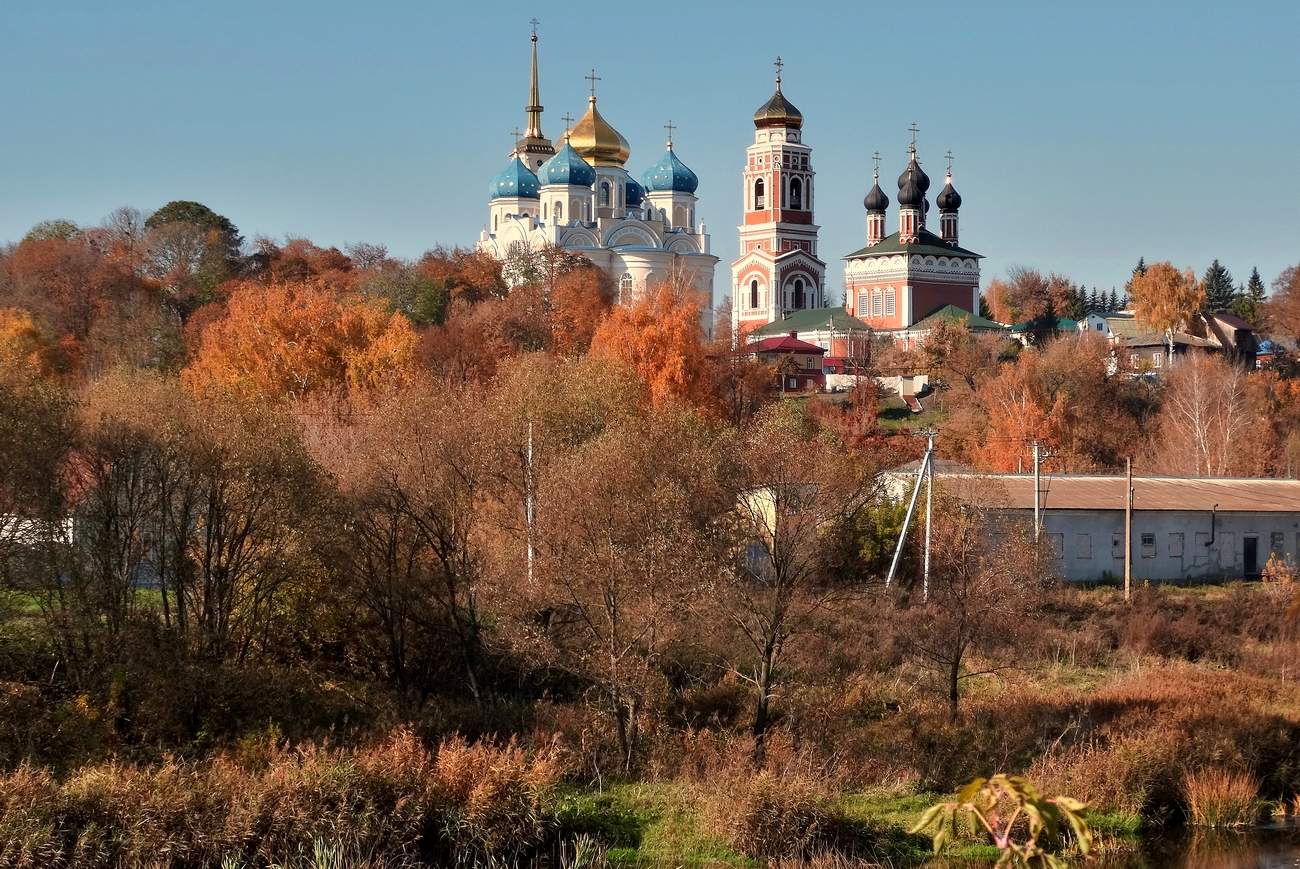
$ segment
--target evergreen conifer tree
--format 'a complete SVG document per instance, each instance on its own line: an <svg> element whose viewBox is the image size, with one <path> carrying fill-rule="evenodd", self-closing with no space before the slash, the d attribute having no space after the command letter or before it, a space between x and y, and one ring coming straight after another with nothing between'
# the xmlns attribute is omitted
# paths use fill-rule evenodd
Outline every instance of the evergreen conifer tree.
<svg viewBox="0 0 1300 869"><path fill-rule="evenodd" d="M1261 307L1266 297L1266 290L1257 268L1253 268L1249 279L1234 301L1230 309L1231 313L1253 324L1256 324L1261 313Z"/></svg>
<svg viewBox="0 0 1300 869"><path fill-rule="evenodd" d="M1221 313L1229 310L1237 294L1236 288L1229 272L1216 258L1207 269L1202 279L1204 286L1206 302L1205 307L1208 312Z"/></svg>
<svg viewBox="0 0 1300 869"><path fill-rule="evenodd" d="M1110 312L1115 312L1123 310L1127 303L1127 293L1122 300L1116 289L1111 289L1107 303L1107 310ZM1145 275L1145 266L1140 261L1141 273Z"/></svg>
<svg viewBox="0 0 1300 869"><path fill-rule="evenodd" d="M1102 310L1102 305L1100 301L1098 292L1096 287L1093 287L1089 294L1087 302L1087 308L1089 312L1100 311Z"/></svg>

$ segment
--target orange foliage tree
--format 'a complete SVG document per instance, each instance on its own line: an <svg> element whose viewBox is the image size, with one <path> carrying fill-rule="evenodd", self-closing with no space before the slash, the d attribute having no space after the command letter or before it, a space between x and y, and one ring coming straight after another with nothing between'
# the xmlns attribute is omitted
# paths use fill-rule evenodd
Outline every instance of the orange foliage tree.
<svg viewBox="0 0 1300 869"><path fill-rule="evenodd" d="M1012 363L1003 366L997 375L983 387L982 400L987 414L988 430L984 441L977 449L977 461L990 470L1014 471L1025 454L1026 444L1035 439L1050 443L1054 410L1044 392L1039 374L1039 352L1028 348Z"/></svg>
<svg viewBox="0 0 1300 869"><path fill-rule="evenodd" d="M614 360L629 366L647 383L652 403L657 406L676 399L702 401L706 390L705 350L700 322L702 308L698 293L683 280L670 280L652 288L633 305L616 307L597 329L591 342L591 354L597 358Z"/></svg>
<svg viewBox="0 0 1300 869"><path fill-rule="evenodd" d="M340 387L363 388L404 381L413 369L418 337L406 319L371 301L336 297L319 279L299 283L239 284L232 291L225 315L205 328L195 357L182 374L187 385L193 388L216 386L240 393L274 397L298 397L319 389Z"/></svg>

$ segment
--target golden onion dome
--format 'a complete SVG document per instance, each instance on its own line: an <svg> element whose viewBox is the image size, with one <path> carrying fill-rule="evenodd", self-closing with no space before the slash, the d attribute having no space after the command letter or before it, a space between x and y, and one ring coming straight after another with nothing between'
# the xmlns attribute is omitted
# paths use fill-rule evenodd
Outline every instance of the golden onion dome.
<svg viewBox="0 0 1300 869"><path fill-rule="evenodd" d="M596 99L593 95L589 100L588 110L569 132L568 142L587 162L594 166L614 166L623 167L630 155L630 147L628 141L606 121L596 108Z"/></svg>

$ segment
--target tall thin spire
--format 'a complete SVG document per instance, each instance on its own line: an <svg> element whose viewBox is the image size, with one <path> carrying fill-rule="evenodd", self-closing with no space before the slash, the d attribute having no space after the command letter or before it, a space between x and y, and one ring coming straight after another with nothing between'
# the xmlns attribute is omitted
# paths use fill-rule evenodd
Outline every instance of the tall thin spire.
<svg viewBox="0 0 1300 869"><path fill-rule="evenodd" d="M541 117L543 109L540 99L538 63L538 39L537 26L540 22L534 17L530 22L532 27L531 36L531 59L529 103L526 107L527 123L526 137L531 138L544 138L541 129Z"/></svg>

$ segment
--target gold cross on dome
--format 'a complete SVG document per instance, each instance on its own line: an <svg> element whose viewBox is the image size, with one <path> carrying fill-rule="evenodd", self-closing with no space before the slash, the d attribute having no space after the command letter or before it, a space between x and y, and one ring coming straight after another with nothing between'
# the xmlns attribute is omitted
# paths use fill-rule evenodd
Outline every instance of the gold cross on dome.
<svg viewBox="0 0 1300 869"><path fill-rule="evenodd" d="M872 157L874 165L873 174L878 177L879 168L881 157L879 151L875 151Z"/></svg>
<svg viewBox="0 0 1300 869"><path fill-rule="evenodd" d="M779 85L781 81L781 75L784 63L780 55L778 55L773 64L776 70L776 81Z"/></svg>
<svg viewBox="0 0 1300 869"><path fill-rule="evenodd" d="M536 17L532 17L529 22L531 26L532 30L532 37L535 41L537 37L537 28L540 22Z"/></svg>
<svg viewBox="0 0 1300 869"><path fill-rule="evenodd" d="M596 82L601 80L601 77L596 75L596 71L593 67L591 71L587 76L583 77L590 82L591 97L594 99L596 90Z"/></svg>
<svg viewBox="0 0 1300 869"><path fill-rule="evenodd" d="M515 150L518 151L520 147L520 141L523 134L516 126L511 132L513 137Z"/></svg>
<svg viewBox="0 0 1300 869"><path fill-rule="evenodd" d="M915 121L910 125L909 129L912 135L911 147L912 151L916 151L917 133L919 132L919 128Z"/></svg>
<svg viewBox="0 0 1300 869"><path fill-rule="evenodd" d="M950 176L951 173L952 166L953 160L953 152L949 148L945 155L947 162L947 171Z"/></svg>
<svg viewBox="0 0 1300 869"><path fill-rule="evenodd" d="M670 120L664 126L668 133L668 145L671 149L673 138L673 132L676 127Z"/></svg>

